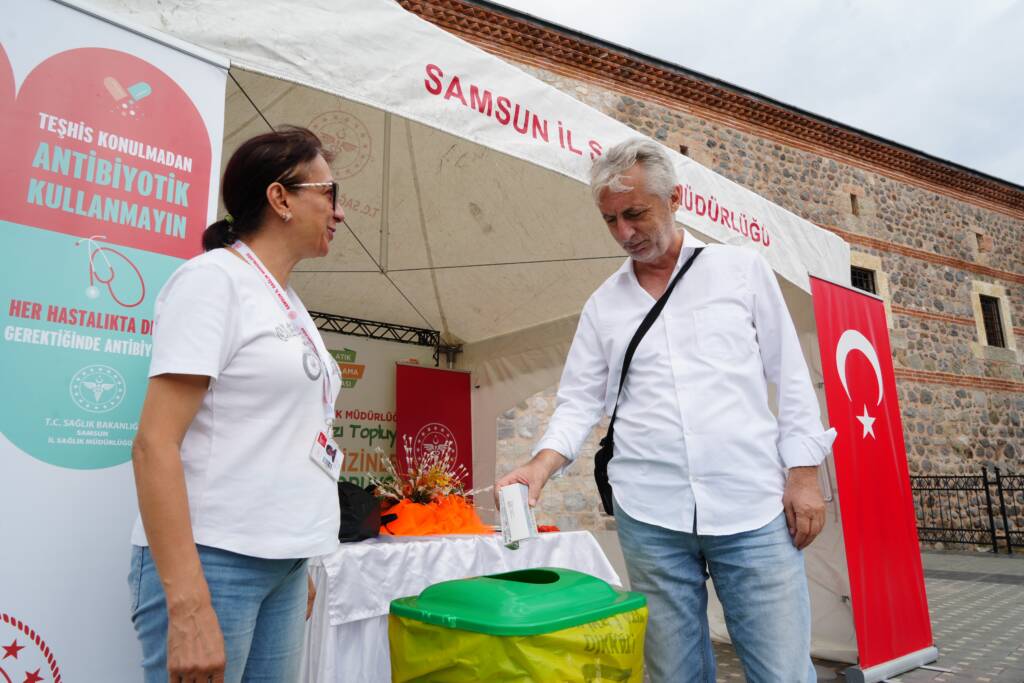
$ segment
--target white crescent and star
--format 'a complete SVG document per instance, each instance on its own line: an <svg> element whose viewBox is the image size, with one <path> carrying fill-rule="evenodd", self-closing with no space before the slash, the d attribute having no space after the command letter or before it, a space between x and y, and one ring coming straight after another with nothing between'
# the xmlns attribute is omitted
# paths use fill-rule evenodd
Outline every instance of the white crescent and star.
<svg viewBox="0 0 1024 683"><path fill-rule="evenodd" d="M841 382L848 399L852 400L846 377L846 362L849 354L855 351L859 351L867 358L875 373L878 390L878 396L876 406L880 405L884 395L881 368L877 353L871 343L863 334L856 330L848 329L839 338L836 348L836 365ZM874 439L873 425L877 418L870 415L865 403L862 415L855 416L857 420L861 422L863 429L862 438L870 436Z"/></svg>
<svg viewBox="0 0 1024 683"><path fill-rule="evenodd" d="M876 438L873 431L873 424L877 418L870 416L867 411L867 407L865 404L863 414L855 417L862 423L863 429L862 438L866 438L869 434L872 438Z"/></svg>

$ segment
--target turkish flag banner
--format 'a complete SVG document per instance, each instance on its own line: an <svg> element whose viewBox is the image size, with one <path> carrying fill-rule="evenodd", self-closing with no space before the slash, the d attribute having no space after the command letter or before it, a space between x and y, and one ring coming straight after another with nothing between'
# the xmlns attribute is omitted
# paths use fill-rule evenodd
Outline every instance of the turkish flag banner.
<svg viewBox="0 0 1024 683"><path fill-rule="evenodd" d="M411 364L397 363L396 368L396 453L400 464L404 467L409 457L414 455L419 458L436 453L440 455L454 454L454 464L463 466L468 474L464 483L466 490L472 489L472 432L471 421L470 372L444 369Z"/></svg>
<svg viewBox="0 0 1024 683"><path fill-rule="evenodd" d="M933 646L933 641L904 442L888 330L883 301L868 294L812 277L811 286L829 419L837 434L833 447L859 657L861 668L872 667Z"/></svg>

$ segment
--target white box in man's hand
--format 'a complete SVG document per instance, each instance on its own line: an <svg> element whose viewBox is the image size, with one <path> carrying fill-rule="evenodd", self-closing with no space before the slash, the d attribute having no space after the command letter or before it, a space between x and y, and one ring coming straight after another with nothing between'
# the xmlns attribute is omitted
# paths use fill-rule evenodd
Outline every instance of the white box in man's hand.
<svg viewBox="0 0 1024 683"><path fill-rule="evenodd" d="M503 542L507 545L515 543L521 540L538 537L539 535L532 508L530 508L528 499L529 491L527 485L516 483L502 487L499 491Z"/></svg>

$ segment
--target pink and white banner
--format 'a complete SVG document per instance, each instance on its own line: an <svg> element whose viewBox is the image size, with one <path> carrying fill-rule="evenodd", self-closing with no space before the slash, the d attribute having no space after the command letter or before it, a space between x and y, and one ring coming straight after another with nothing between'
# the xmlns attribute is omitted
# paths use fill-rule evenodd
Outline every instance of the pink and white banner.
<svg viewBox="0 0 1024 683"><path fill-rule="evenodd" d="M0 293L3 314L0 359L8 399L0 416L0 524L3 528L0 575L0 681L138 681L140 654L130 621L128 569L130 529L137 512L129 460L148 373L154 301L164 281L184 259L201 252L200 237L214 206L221 147L226 63L219 66L50 0L22 3L0 0L0 138L0 250L8 256Z"/></svg>

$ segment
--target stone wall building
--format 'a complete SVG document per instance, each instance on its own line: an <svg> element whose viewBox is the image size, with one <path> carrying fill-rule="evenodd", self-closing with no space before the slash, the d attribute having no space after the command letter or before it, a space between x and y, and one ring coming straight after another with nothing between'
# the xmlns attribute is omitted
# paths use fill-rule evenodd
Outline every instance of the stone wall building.
<svg viewBox="0 0 1024 683"><path fill-rule="evenodd" d="M848 241L851 246L854 282L881 295L886 301L911 474L972 473L987 465L1024 473L1024 188L845 126L696 73L487 3L464 0L399 0L406 9L522 69ZM600 515L589 462L581 462L564 478L550 483L539 512L540 521L566 528L605 528L614 521ZM499 421L498 473L526 459L534 440L542 434L554 404L554 386L507 412ZM599 429L584 451L596 451Z"/></svg>

